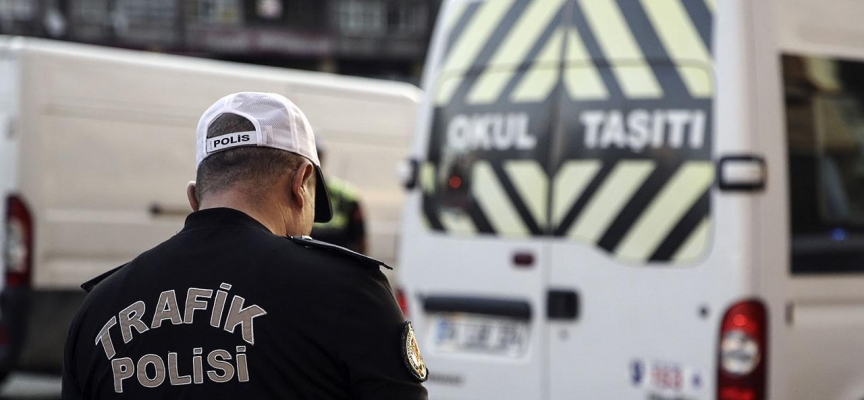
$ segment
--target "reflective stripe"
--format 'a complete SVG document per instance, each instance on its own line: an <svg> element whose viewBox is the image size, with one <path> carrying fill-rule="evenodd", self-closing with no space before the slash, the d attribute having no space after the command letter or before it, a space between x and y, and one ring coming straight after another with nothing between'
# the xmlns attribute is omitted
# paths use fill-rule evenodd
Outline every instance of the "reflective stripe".
<svg viewBox="0 0 864 400"><path fill-rule="evenodd" d="M461 83L463 78L459 72L457 74L442 76L436 89L436 105L444 105L450 102L453 95Z"/></svg>
<svg viewBox="0 0 864 400"><path fill-rule="evenodd" d="M613 72L619 82L626 97L631 98L662 98L663 92L653 72L647 63L628 26L618 6L614 0L578 0L597 38L606 59L611 63Z"/></svg>
<svg viewBox="0 0 864 400"><path fill-rule="evenodd" d="M477 161L474 166L472 176L472 195L477 201L495 231L500 235L521 236L527 236L529 232L518 212L514 207L488 161Z"/></svg>
<svg viewBox="0 0 864 400"><path fill-rule="evenodd" d="M656 167L656 163L651 160L639 160L637 161L620 161L589 202L581 213L579 218L568 233L568 237L586 240L592 243L596 243L611 224L634 194Z"/></svg>
<svg viewBox="0 0 864 400"><path fill-rule="evenodd" d="M434 193L435 185L435 168L433 164L428 162L422 164L420 172L420 184L423 192L429 194Z"/></svg>
<svg viewBox="0 0 864 400"><path fill-rule="evenodd" d="M714 179L714 165L710 162L689 162L683 165L656 196L623 239L615 251L620 258L638 262L645 262L668 235L675 226L699 198L707 191Z"/></svg>
<svg viewBox="0 0 864 400"><path fill-rule="evenodd" d="M691 234L681 247L671 259L676 263L686 263L696 261L703 256L705 252L711 225L710 220L706 217Z"/></svg>
<svg viewBox="0 0 864 400"><path fill-rule="evenodd" d="M494 1L487 1L482 5L465 30L457 40L452 51L448 55L443 67L442 81L439 82L436 95L436 105L448 104L463 79L462 75L466 72L489 39L492 33L499 24L512 4L514 0L496 0Z"/></svg>
<svg viewBox="0 0 864 400"><path fill-rule="evenodd" d="M508 176L512 182L524 203L531 213L541 230L547 226L548 194L548 176L538 162L531 160L524 160L522 161L512 161L504 163L504 168Z"/></svg>
<svg viewBox="0 0 864 400"><path fill-rule="evenodd" d="M608 97L608 92L581 38L576 29L570 28L567 33L567 43L566 68L564 72L564 80L569 96L575 100L600 99L604 99Z"/></svg>
<svg viewBox="0 0 864 400"><path fill-rule="evenodd" d="M450 233L472 235L476 233L476 229L473 222L469 216L461 212L443 211L439 213L439 217L444 229Z"/></svg>
<svg viewBox="0 0 864 400"><path fill-rule="evenodd" d="M711 75L707 71L697 67L710 68L711 58L690 18L680 2L682 0L640 0L654 28L662 42L667 52L677 65L677 69L692 96L699 98L710 97L713 91L713 84Z"/></svg>
<svg viewBox="0 0 864 400"><path fill-rule="evenodd" d="M555 225L559 225L570 209L582 194L592 179L600 169L602 165L599 160L584 160L582 161L571 161L562 166L554 179L554 186L553 209L552 220Z"/></svg>
<svg viewBox="0 0 864 400"><path fill-rule="evenodd" d="M565 0L534 0L520 16L518 20L509 31L506 38L497 49L489 63L490 67L479 78L466 98L468 104L488 104L497 100L520 66L525 60L530 50L534 46L542 32L546 29L560 10Z"/></svg>
<svg viewBox="0 0 864 400"><path fill-rule="evenodd" d="M716 12L716 0L705 0L705 2L711 12Z"/></svg>
<svg viewBox="0 0 864 400"><path fill-rule="evenodd" d="M560 55L563 37L564 37L563 30L557 30L550 38L541 52L528 72L526 72L511 96L510 100L515 103L526 102L536 102L546 100L554 88L558 80Z"/></svg>

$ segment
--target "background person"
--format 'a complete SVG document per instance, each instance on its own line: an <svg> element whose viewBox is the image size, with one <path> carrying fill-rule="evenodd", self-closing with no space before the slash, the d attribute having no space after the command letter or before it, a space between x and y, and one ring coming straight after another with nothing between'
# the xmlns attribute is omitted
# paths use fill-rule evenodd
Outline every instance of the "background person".
<svg viewBox="0 0 864 400"><path fill-rule="evenodd" d="M367 241L365 223L365 216L362 208L358 189L348 182L328 174L326 181L327 188L329 193L333 210L333 217L330 221L322 223L315 223L311 235L315 239L344 247L359 253L366 254L367 248ZM323 166L326 158L327 148L319 138L316 145L320 162Z"/></svg>
<svg viewBox="0 0 864 400"><path fill-rule="evenodd" d="M126 264L83 285L90 293L70 328L66 344L62 399L94 399L122 397L132 399L427 399L422 383L427 375L410 323L405 322L376 260L306 237L314 221L326 221L332 214L308 120L294 104L280 95L248 92L225 96L208 109L198 123L197 181L189 184L187 194L193 210L181 232Z"/></svg>

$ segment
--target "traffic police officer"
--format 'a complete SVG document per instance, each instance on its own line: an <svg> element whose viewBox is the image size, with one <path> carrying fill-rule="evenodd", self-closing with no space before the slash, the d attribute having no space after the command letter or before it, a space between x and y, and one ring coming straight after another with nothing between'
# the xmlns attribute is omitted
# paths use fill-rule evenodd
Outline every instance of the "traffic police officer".
<svg viewBox="0 0 864 400"><path fill-rule="evenodd" d="M242 92L223 97L205 112L197 126L197 182L189 185L187 192L193 211L178 234L125 265L81 285L90 293L71 326L66 344L62 399L139 398L206 399L427 399L422 383L428 375L410 324L404 320L377 261L345 249L307 238L314 221L325 221L333 215L309 123L301 111L287 99L277 94Z"/></svg>

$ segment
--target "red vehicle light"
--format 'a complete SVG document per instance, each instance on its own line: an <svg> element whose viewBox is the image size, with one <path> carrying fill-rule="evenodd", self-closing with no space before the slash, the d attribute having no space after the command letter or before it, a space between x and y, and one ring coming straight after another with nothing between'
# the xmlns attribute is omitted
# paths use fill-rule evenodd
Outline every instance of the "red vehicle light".
<svg viewBox="0 0 864 400"><path fill-rule="evenodd" d="M404 292L401 288L397 288L396 293L396 299L399 306L405 318L408 318L408 304L407 297Z"/></svg>
<svg viewBox="0 0 864 400"><path fill-rule="evenodd" d="M721 326L718 349L718 400L762 400L766 399L767 351L768 346L767 337L767 312L763 303L757 300L750 300L737 303L730 307L724 316Z"/></svg>
<svg viewBox="0 0 864 400"><path fill-rule="evenodd" d="M3 253L6 269L6 287L22 287L30 285L33 257L33 223L31 215L25 203L17 196L10 196L7 200L6 227L5 225L6 234L3 246Z"/></svg>

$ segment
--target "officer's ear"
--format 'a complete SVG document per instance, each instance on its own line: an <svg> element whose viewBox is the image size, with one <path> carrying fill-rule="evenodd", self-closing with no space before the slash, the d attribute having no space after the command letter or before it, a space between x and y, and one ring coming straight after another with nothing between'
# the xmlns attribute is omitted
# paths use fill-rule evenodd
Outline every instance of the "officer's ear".
<svg viewBox="0 0 864 400"><path fill-rule="evenodd" d="M199 201L196 195L196 181L190 181L187 185L186 190L187 198L192 209L195 212L199 211Z"/></svg>
<svg viewBox="0 0 864 400"><path fill-rule="evenodd" d="M310 186L314 181L315 172L314 171L314 166L308 161L304 161L295 171L291 181L291 199L302 209L304 206L307 199L311 200L310 195L314 189L314 186Z"/></svg>

